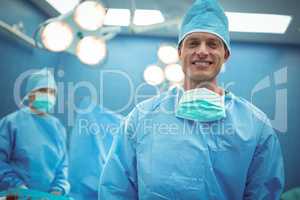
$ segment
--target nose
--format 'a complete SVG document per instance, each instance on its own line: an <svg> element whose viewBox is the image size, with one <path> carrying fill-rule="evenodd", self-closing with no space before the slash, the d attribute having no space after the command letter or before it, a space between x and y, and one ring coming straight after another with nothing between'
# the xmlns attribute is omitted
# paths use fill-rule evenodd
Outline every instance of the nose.
<svg viewBox="0 0 300 200"><path fill-rule="evenodd" d="M198 47L198 49L197 47L195 53L201 57L204 57L208 55L209 53L208 54L208 49L205 43L203 41Z"/></svg>

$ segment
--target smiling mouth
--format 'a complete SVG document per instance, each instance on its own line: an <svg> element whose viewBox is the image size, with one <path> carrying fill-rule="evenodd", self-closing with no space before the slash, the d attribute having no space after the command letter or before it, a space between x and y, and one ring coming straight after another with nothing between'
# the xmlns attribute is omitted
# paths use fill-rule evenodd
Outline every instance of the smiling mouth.
<svg viewBox="0 0 300 200"><path fill-rule="evenodd" d="M207 61L193 61L192 64L197 67L209 67L212 63L213 62Z"/></svg>

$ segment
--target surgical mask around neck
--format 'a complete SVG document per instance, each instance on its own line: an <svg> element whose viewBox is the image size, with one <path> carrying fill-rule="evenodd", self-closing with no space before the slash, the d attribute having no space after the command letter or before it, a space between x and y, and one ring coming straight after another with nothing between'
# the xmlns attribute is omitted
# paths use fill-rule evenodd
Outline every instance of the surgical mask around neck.
<svg viewBox="0 0 300 200"><path fill-rule="evenodd" d="M183 95L180 99L177 106L176 111L176 115L177 117L196 121L205 122L215 121L226 117L225 106L225 95L220 95L208 89L204 88L197 88L191 90L185 91Z"/></svg>
<svg viewBox="0 0 300 200"><path fill-rule="evenodd" d="M49 113L54 106L56 101L56 97L53 95L47 93L37 92L33 95L35 95L35 99L32 103L32 107L38 111L45 113Z"/></svg>

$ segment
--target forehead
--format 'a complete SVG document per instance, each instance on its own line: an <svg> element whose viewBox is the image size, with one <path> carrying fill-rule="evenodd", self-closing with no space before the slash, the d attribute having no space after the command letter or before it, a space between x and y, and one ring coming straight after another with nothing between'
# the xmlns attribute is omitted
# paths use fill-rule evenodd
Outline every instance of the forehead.
<svg viewBox="0 0 300 200"><path fill-rule="evenodd" d="M213 40L221 42L223 41L217 36L211 33L201 32L194 32L192 33L191 33L185 37L187 38L184 39L184 41L195 40Z"/></svg>

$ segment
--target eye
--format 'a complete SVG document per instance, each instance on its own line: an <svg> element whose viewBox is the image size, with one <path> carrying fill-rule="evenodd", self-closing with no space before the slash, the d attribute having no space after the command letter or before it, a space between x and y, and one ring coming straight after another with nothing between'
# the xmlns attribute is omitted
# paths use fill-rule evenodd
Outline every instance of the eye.
<svg viewBox="0 0 300 200"><path fill-rule="evenodd" d="M189 42L188 45L188 46L192 48L198 46L199 44L199 42L194 40L193 40Z"/></svg>
<svg viewBox="0 0 300 200"><path fill-rule="evenodd" d="M215 40L210 40L212 41L208 41L207 44L210 48L215 49L219 48L220 46L221 48L221 43L220 42Z"/></svg>
<svg viewBox="0 0 300 200"><path fill-rule="evenodd" d="M218 47L219 46L217 42L215 41L209 41L208 44L209 47L214 49Z"/></svg>

